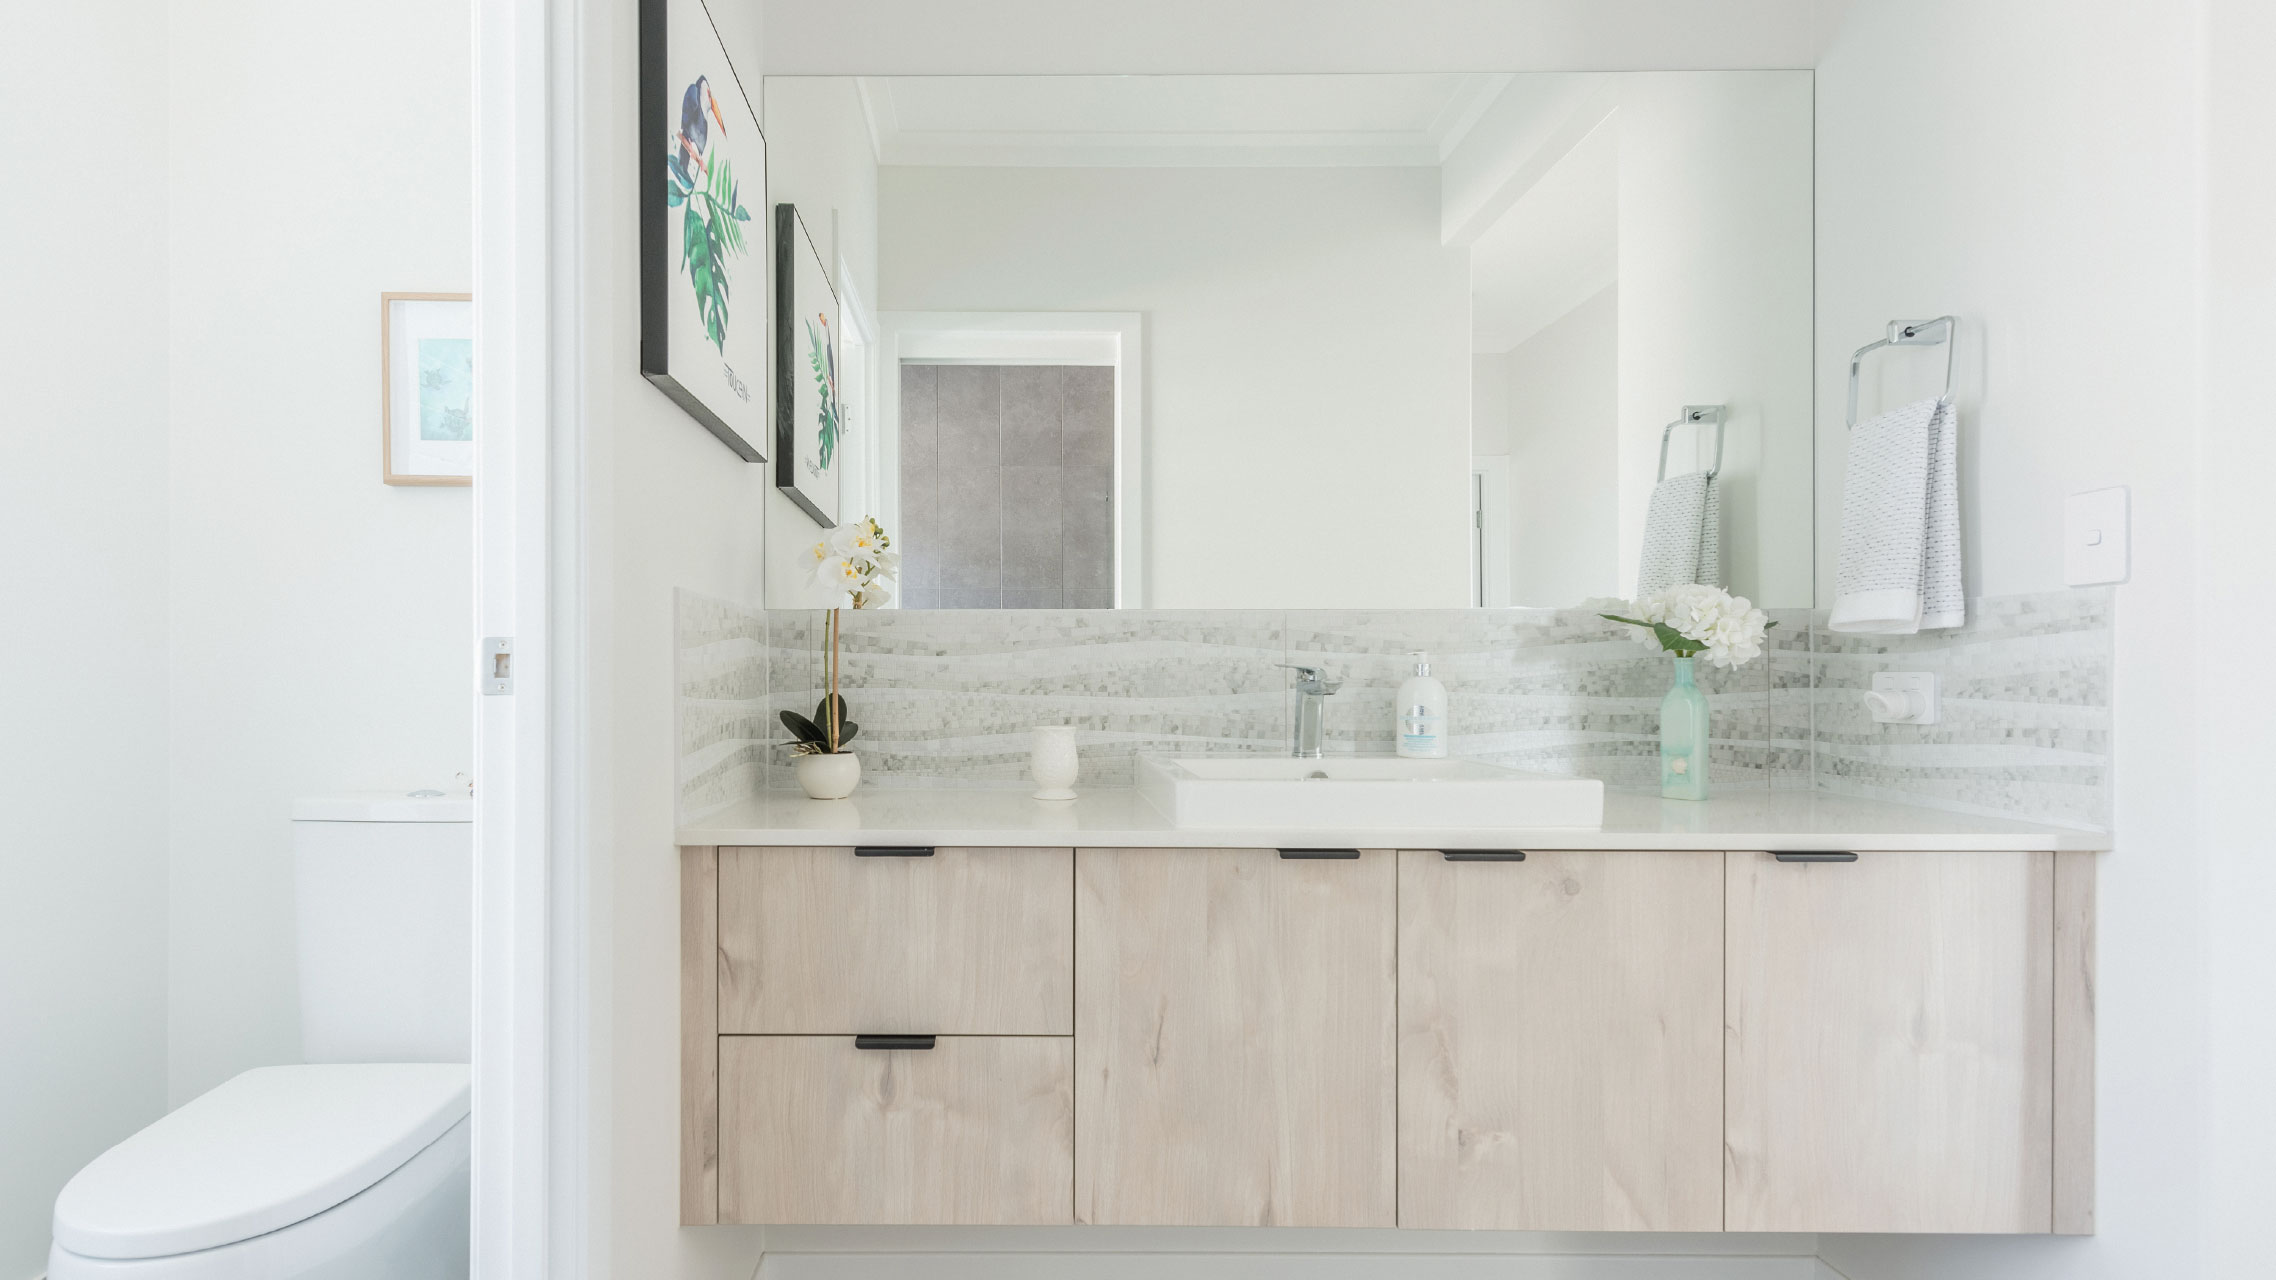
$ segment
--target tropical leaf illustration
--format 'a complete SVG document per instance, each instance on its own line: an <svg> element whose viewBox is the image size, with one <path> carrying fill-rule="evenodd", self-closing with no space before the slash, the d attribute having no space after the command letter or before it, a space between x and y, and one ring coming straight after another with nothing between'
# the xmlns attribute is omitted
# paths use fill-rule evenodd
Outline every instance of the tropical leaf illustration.
<svg viewBox="0 0 2276 1280"><path fill-rule="evenodd" d="M681 269L688 274L707 339L723 354L728 325L730 288L728 260L747 252L742 227L751 215L739 202L739 188L727 159L713 155L713 125L719 139L727 135L724 120L706 77L699 77L683 94L680 126L667 157L667 207L683 208Z"/></svg>
<svg viewBox="0 0 2276 1280"><path fill-rule="evenodd" d="M818 315L806 323L810 346L810 365L815 377L820 404L818 416L818 450L820 467L826 471L831 464L840 429L835 394L834 351L830 345L827 316Z"/></svg>

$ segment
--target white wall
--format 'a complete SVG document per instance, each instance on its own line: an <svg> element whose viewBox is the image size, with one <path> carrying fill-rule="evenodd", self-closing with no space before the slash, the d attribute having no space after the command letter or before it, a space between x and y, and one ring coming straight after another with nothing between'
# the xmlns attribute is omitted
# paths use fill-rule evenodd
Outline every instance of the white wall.
<svg viewBox="0 0 2276 1280"><path fill-rule="evenodd" d="M2119 590L2114 733L2117 849L2100 866L2098 1234L2093 1239L1825 1237L1822 1254L1852 1280L2031 1280L2035 1277L2243 1276L2266 1269L2264 1233L2248 1267L2207 1266L2200 1217L2221 1189L2208 1175L2208 1129L2231 1130L2249 1113L2222 1109L2268 1059L2266 1041L2221 1073L2230 1091L2207 1093L2208 974L2217 972L2266 1029L2267 943L2205 932L2218 867L2263 894L2234 925L2266 936L2267 837L2256 737L2234 700L2260 680L2257 651L2208 613L2203 587L2225 577L2253 596L2266 594L2259 469L2220 483L2221 506L2202 478L2267 460L2265 434L2241 419L2212 429L2199 388L2203 49L2199 4L2042 0L1858 0L1819 69L1819 371L1821 592L1833 571L1847 357L1892 318L1959 315L1963 504L1971 594L2061 590L2060 509L2065 494L2113 483L2133 486L2133 579ZM2199 770L2217 761L2214 745L2249 751L2223 835L2241 843L2216 863ZM2266 271L2264 208L2238 188L2225 247ZM2235 1161L2261 1170L2246 1222L2266 1220L2266 1129L2237 1135L2258 1148ZM1939 367L1895 371L1868 400L1918 393ZM2230 655L2223 671L2244 683L2215 686L2189 656L2199 642ZM2251 302L2231 294L2222 319L2248 319L2266 333L2266 293ZM2237 150L2266 155L2268 115L2229 135ZM2264 345L2243 350L2236 375L2264 384ZM2266 90L2230 83L2236 107L2267 106ZM2264 385L2227 402L2256 417ZM2243 78L2265 74L2243 57L2227 66ZM2257 966L2230 971L2230 948Z"/></svg>
<svg viewBox="0 0 2276 1280"><path fill-rule="evenodd" d="M855 294L878 308L879 175L861 102L851 78L770 78L765 85L762 122L769 139L769 202L796 204L835 284L842 287L841 262L851 275ZM769 545L765 604L772 609L825 607L832 601L806 579L804 556L824 528L782 493L770 490L766 500L766 525ZM855 496L859 469L875 456L877 435L856 422L843 440L841 524L869 515ZM851 374L841 362L841 381Z"/></svg>
<svg viewBox="0 0 2276 1280"><path fill-rule="evenodd" d="M1618 77L1620 366L1619 555L1623 596L1633 590L1662 430L1688 403L1730 406L1722 472L1723 572L1736 590L1771 608L1811 604L1811 452L1812 142L1811 76L1790 70L1713 75L1639 74Z"/></svg>
<svg viewBox="0 0 2276 1280"><path fill-rule="evenodd" d="M1144 312L1146 600L1148 607L1458 607L1468 602L1469 318L1465 253L1440 245L1435 169L1014 169L887 167L882 176L881 309L895 311L1133 311ZM1385 450L1386 426L1397 428L1398 448Z"/></svg>
<svg viewBox="0 0 2276 1280"><path fill-rule="evenodd" d="M1620 297L1617 286L1605 289L1512 350L1496 357L1509 415L1508 438L1511 467L1512 602L1522 606L1570 606L1584 600L1620 595L1623 563L1619 558L1618 450Z"/></svg>
<svg viewBox="0 0 2276 1280"><path fill-rule="evenodd" d="M0 53L0 253L0 384L8 389L0 429L0 726L0 1079L0 1278L26 1280L44 1267L50 1206L65 1180L95 1154L157 1116L165 1106L166 769L165 764L166 381L165 376L165 12L148 0L92 0L86 3L18 7Z"/></svg>
<svg viewBox="0 0 2276 1280"><path fill-rule="evenodd" d="M349 789L442 786L471 763L471 490L385 486L380 480L378 328L381 291L465 291L471 278L471 22L468 0L410 0L385 6L313 6L282 0L175 3L167 102L170 379L168 764L171 850L169 1096L177 1104L250 1066L299 1060L288 803L296 796Z"/></svg>
<svg viewBox="0 0 2276 1280"><path fill-rule="evenodd" d="M582 562L588 609L585 803L591 831L590 1149L587 1230L595 1277L749 1277L757 1264L763 1237L756 1229L678 1228L678 868L674 843L673 590L681 587L748 604L761 600L770 469L741 461L639 374L636 6L614 0L583 0L579 164L581 179L572 219L582 270L583 305L577 337L585 408L580 457L588 514ZM761 42L756 7L715 4L711 8L744 85L756 91Z"/></svg>
<svg viewBox="0 0 2276 1280"><path fill-rule="evenodd" d="M2276 839L2266 819L2263 731L2255 716L2238 713L2235 691L2260 687L2267 663L2259 645L2240 639L2276 631L2276 600L2267 589L2266 565L2276 542L2261 481L2276 471L2276 432L2267 431L2268 352L2276 348L2276 83L2266 74L2266 51L2276 47L2276 9L2261 0L2213 0L2207 7L2206 162L2204 432L2197 458L2201 624L2194 630L2199 678L2197 722L2203 729L2201 834L2207 854L2208 1114L2212 1118L2205 1180L2206 1274L2243 1277L2268 1264L2267 1216L2276 1191L2276 998L2276 931L2268 926L2276 896Z"/></svg>

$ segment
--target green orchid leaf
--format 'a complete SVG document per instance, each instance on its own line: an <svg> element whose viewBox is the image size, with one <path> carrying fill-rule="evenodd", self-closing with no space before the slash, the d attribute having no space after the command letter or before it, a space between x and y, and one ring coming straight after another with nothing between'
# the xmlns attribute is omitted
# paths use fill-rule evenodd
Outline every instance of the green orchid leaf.
<svg viewBox="0 0 2276 1280"><path fill-rule="evenodd" d="M820 743L826 741L826 736L820 728L811 721L793 711L785 710L779 713L780 720L801 743Z"/></svg>
<svg viewBox="0 0 2276 1280"><path fill-rule="evenodd" d="M827 725L831 719L832 709L832 699L826 695L817 705L812 721L818 725ZM840 695L835 698L836 719L842 724L847 718L846 700Z"/></svg>

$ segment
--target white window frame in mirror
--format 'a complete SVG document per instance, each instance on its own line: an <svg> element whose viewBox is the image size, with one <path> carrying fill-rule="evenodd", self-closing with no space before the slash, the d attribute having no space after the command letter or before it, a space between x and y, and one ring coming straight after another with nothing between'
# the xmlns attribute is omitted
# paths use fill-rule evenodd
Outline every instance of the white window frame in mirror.
<svg viewBox="0 0 2276 1280"><path fill-rule="evenodd" d="M898 370L905 359L937 363L1103 365L1116 368L1115 475L1115 608L1146 608L1143 496L1143 314L1132 312L887 312L879 313L880 351L876 423L882 506L898 521L900 393Z"/></svg>

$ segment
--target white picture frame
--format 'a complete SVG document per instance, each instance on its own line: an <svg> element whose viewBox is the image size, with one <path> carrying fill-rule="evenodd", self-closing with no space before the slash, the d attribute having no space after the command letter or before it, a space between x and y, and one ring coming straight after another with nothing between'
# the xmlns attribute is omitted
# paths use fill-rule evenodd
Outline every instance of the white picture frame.
<svg viewBox="0 0 2276 1280"><path fill-rule="evenodd" d="M398 486L471 486L474 458L472 295L464 293L386 292L381 295L381 414L383 483Z"/></svg>

